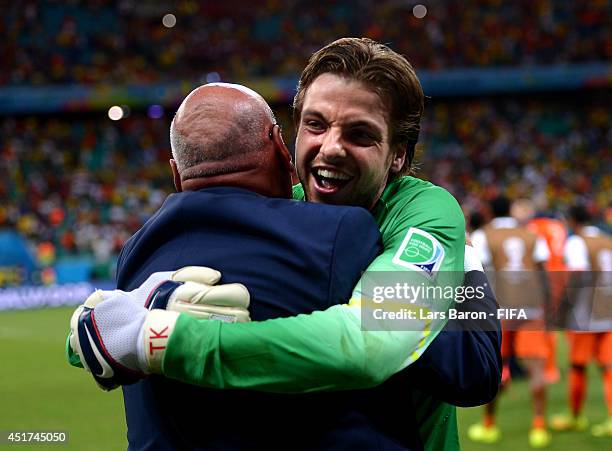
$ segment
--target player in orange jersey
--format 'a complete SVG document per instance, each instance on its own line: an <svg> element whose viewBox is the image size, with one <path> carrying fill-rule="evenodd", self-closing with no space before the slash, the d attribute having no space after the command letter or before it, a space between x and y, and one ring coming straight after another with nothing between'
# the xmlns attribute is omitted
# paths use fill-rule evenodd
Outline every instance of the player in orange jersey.
<svg viewBox="0 0 612 451"><path fill-rule="evenodd" d="M581 414L586 393L586 365L594 358L603 370L604 390L608 413L607 420L592 427L592 434L599 437L612 437L612 319L608 316L599 317L599 307L612 301L612 284L610 280L612 273L612 238L598 228L589 225L590 215L583 206L575 206L570 209L568 222L574 233L567 241L565 248L565 260L570 271L582 271L584 277L598 277L597 282L587 282L586 297L575 298L573 316L575 330L568 333L571 366L569 380L570 414L552 416L551 427L557 430L585 430L588 426L588 420Z"/></svg>
<svg viewBox="0 0 612 451"><path fill-rule="evenodd" d="M544 266L547 272L550 291L550 302L546 316L550 319L558 318L560 314L559 310L564 290L567 283L567 270L563 257L565 243L567 239L567 230L563 221L555 218L537 215L534 202L529 199L518 199L513 204L511 210L511 216L517 219L522 224L526 225L528 229L544 239L550 251L550 255ZM546 364L544 377L547 383L556 383L560 378L560 374L556 360L556 344L557 336L554 331L543 332L549 349Z"/></svg>
<svg viewBox="0 0 612 451"><path fill-rule="evenodd" d="M491 202L491 207L494 218L490 224L472 233L472 242L483 264L495 271L495 289L500 305L510 306L526 305L533 312L531 320L520 324L502 323L503 330L502 341L502 357L504 361L504 373L501 379L507 383L509 373L507 364L511 355L521 359L527 368L534 409L534 417L528 439L531 446L536 448L545 447L551 442L551 436L546 427L545 414L546 396L544 372L545 363L550 353L550 348L544 326L544 306L548 303L544 296L542 272L543 264L548 260L550 253L545 240L529 230L516 219L510 216L510 201L504 197L498 197ZM495 401L485 406L485 415L482 422L472 425L468 430L468 437L474 441L491 444L497 442L502 435L495 423ZM513 305L517 301L527 303Z"/></svg>

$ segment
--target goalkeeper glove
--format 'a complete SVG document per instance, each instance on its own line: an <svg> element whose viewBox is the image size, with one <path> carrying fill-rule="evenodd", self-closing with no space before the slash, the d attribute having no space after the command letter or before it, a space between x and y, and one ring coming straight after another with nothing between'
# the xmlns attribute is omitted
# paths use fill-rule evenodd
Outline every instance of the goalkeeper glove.
<svg viewBox="0 0 612 451"><path fill-rule="evenodd" d="M165 315L157 309L166 309L175 313L183 312L201 319L215 319L227 322L249 322L250 318L248 309L250 298L248 291L243 284L214 285L222 277L218 271L204 267L186 267L174 272L153 273L139 288L130 292L97 290L74 313L71 322L71 332L67 341L67 356L71 366L84 367L93 373L98 385L107 390L138 381L150 371L160 372L163 353L169 334L165 327L171 325L164 318L174 318L172 329L177 315ZM143 306L152 311L145 317L151 319L151 327L137 330L145 342L136 337L137 326L142 326L147 310ZM105 330L112 342L110 348L106 346L101 330ZM134 354L122 354L123 351L129 351L142 349ZM105 306L97 308L98 316L95 307L106 299ZM110 310L120 317L107 316ZM144 353L143 349L149 349L149 353Z"/></svg>
<svg viewBox="0 0 612 451"><path fill-rule="evenodd" d="M85 369L91 372L95 380L102 389L111 390L119 386L134 383L152 373L161 373L163 356L176 322L180 314L176 312L161 310L149 310L136 304L123 292L117 290L113 292L96 291L80 306L74 312L71 319L71 329L70 346L79 357Z"/></svg>
<svg viewBox="0 0 612 451"><path fill-rule="evenodd" d="M117 290L113 292L96 291L73 313L70 324L71 328L70 346L79 357L85 369L91 372L98 385L105 390L110 390L122 385L133 383L143 378L150 372L161 369L161 359L179 313L161 310L149 311L145 308L137 305L123 292ZM150 353L145 351L150 348Z"/></svg>
<svg viewBox="0 0 612 451"><path fill-rule="evenodd" d="M185 313L200 319L213 319L228 322L250 322L250 317L248 309L250 298L248 291L244 285L236 283L230 284L216 285L221 277L221 273L211 268L192 266L181 268L173 273L165 272L154 273L137 289L128 293L137 303L151 309L163 309Z"/></svg>

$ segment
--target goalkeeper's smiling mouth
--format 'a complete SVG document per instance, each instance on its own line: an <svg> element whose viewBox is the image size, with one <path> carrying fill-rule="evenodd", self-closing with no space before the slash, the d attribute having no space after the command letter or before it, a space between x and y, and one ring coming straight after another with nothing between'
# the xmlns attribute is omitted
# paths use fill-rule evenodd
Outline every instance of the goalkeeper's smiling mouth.
<svg viewBox="0 0 612 451"><path fill-rule="evenodd" d="M336 193L346 186L354 177L349 175L344 172L334 168L321 166L311 168L311 174L314 180L315 189L322 194L332 194Z"/></svg>

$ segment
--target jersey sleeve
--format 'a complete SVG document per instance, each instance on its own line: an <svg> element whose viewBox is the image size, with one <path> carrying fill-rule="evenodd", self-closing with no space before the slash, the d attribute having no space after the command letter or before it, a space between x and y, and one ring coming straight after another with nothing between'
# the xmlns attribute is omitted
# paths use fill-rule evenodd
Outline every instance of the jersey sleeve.
<svg viewBox="0 0 612 451"><path fill-rule="evenodd" d="M397 329L384 322L381 327L362 327L363 304L368 300L359 281L350 302L307 315L249 323L231 324L199 320L183 315L179 318L166 350L162 368L165 375L183 382L214 388L237 388L289 393L366 388L378 385L417 359L445 324L446 320L416 319L408 329ZM463 280L463 260L465 231L463 215L455 200L443 190L431 192L398 210L383 232L384 251L368 268L367 272L396 271L409 273L417 277L423 286L460 286ZM419 246L426 258L414 259L404 252L412 246ZM414 303L417 309L427 310L432 307L425 298L417 298ZM452 298L443 306L436 306L437 310L447 310Z"/></svg>
<svg viewBox="0 0 612 451"><path fill-rule="evenodd" d="M403 362L397 357L392 371L398 371L415 362L443 328L447 321L449 309L454 301L454 295L464 282L465 224L463 214L455 199L443 189L435 187L422 193L416 198L409 198L384 234L388 236L383 253L373 261L355 289L352 299L361 301L362 326L383 332L390 347L396 347L397 352L404 355ZM384 310L385 301L379 303L383 310L400 311L409 304L409 308L415 317L406 321L384 320L373 323L366 320L380 318L380 311L377 316L375 303L371 297L373 289L380 288L377 284L366 280L368 276L376 280L381 280L384 287L417 288L408 294L398 291L388 307ZM363 307L369 303L371 308Z"/></svg>

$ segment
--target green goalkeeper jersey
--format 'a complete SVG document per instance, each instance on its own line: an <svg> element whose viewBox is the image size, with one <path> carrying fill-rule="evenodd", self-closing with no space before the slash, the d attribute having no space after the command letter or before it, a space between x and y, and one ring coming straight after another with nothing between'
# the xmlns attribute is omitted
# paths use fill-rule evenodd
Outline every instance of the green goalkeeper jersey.
<svg viewBox="0 0 612 451"><path fill-rule="evenodd" d="M416 360L445 325L446 319L441 315L411 322L409 327L398 327L385 321L362 328L362 316L371 314L367 285L363 278L356 287L350 302L306 315L257 322L234 324L199 320L184 314L180 316L168 343L163 362L163 374L183 382L213 388L236 388L291 393L368 388L378 385ZM463 214L455 199L445 190L430 183L413 177L404 177L390 182L372 212L380 228L384 250L368 267L365 275L377 272L409 272L410 278L425 287L457 288L463 283L465 230ZM417 416L420 420L421 435L427 449L454 449L458 447L455 411L454 407L436 402L416 392ZM412 310L446 311L453 299L437 300L435 305L425 297L417 297L410 300ZM295 199L303 199L303 190L299 184L294 189Z"/></svg>

